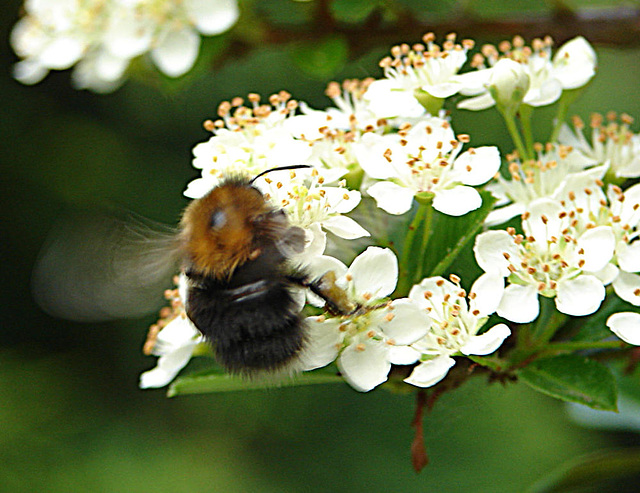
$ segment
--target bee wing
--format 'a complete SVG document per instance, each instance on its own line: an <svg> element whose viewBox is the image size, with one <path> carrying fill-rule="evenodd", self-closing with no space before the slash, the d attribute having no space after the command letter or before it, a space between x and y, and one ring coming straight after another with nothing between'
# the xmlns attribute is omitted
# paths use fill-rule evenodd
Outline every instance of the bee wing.
<svg viewBox="0 0 640 493"><path fill-rule="evenodd" d="M163 304L163 291L172 286L171 278L178 270L178 245L176 232L168 227L131 217L126 220L103 214L85 213L68 217L58 223L47 239L36 262L32 277L32 292L35 300L44 311L54 316L82 322L93 322L138 317L157 309Z"/></svg>

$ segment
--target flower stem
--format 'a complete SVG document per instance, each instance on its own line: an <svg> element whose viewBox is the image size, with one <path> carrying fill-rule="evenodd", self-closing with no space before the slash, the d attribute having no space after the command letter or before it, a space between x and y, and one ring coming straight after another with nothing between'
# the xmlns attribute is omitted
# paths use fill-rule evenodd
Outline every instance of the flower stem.
<svg viewBox="0 0 640 493"><path fill-rule="evenodd" d="M431 209L430 205L418 202L418 209L415 214L413 219L408 227L404 241L399 268L399 279L396 294L403 296L407 294L414 277L411 273L410 265L411 257L416 234L419 228L423 222L428 209Z"/></svg>
<svg viewBox="0 0 640 493"><path fill-rule="evenodd" d="M563 324L567 320L567 316L557 311L554 300L540 296L540 304L541 312L535 323L532 333L535 344L539 346L548 343L553 337L557 331Z"/></svg>
<svg viewBox="0 0 640 493"><path fill-rule="evenodd" d="M534 154L534 143L532 127L531 123L532 119L533 109L530 105L522 104L519 109L520 119L526 147L528 153L530 158L533 158Z"/></svg>
<svg viewBox="0 0 640 493"><path fill-rule="evenodd" d="M425 276L424 265L426 258L426 253L429 241L431 237L432 230L433 208L431 205L420 205L426 209L426 213L422 228L422 240L420 250L419 262L416 269L413 277L416 284L418 282Z"/></svg>
<svg viewBox="0 0 640 493"><path fill-rule="evenodd" d="M549 138L549 142L553 143L557 141L561 128L565 121L568 112L569 106L568 102L566 98L561 98L558 107L556 115L554 127L551 134Z"/></svg>
<svg viewBox="0 0 640 493"><path fill-rule="evenodd" d="M515 119L513 114L505 111L501 111L501 113L513 142L517 149L520 155L523 160L531 159L526 149L523 141L519 131L517 127Z"/></svg>

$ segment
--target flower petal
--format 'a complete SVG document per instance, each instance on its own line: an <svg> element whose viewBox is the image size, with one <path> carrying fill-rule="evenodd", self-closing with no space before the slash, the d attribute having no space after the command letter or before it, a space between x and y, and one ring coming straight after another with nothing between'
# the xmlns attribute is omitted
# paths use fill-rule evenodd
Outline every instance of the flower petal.
<svg viewBox="0 0 640 493"><path fill-rule="evenodd" d="M496 273L485 273L478 278L473 284L470 290L476 296L470 296L470 308L471 312L478 312L478 317L488 316L494 313L497 309L504 293L505 286L504 277Z"/></svg>
<svg viewBox="0 0 640 493"><path fill-rule="evenodd" d="M530 203L528 208L529 216L522 224L527 236L533 236L536 242L541 248L545 248L548 244L561 236L563 225L560 215L563 210L559 202L552 199L544 198L534 200Z"/></svg>
<svg viewBox="0 0 640 493"><path fill-rule="evenodd" d="M580 255L576 255L575 262L577 264L578 257L583 261L582 270L596 272L604 268L609 262L613 256L615 245L615 237L612 228L608 226L599 226L588 230L578 238L577 243L576 252L585 252Z"/></svg>
<svg viewBox="0 0 640 493"><path fill-rule="evenodd" d="M389 358L391 363L395 365L408 365L416 363L419 360L421 353L417 350L410 346L391 346L389 350Z"/></svg>
<svg viewBox="0 0 640 493"><path fill-rule="evenodd" d="M464 355L487 355L492 353L498 349L503 342L511 333L511 332L507 325L503 324L498 324L481 335L471 336L469 340L460 350Z"/></svg>
<svg viewBox="0 0 640 493"><path fill-rule="evenodd" d="M237 0L216 0L212 2L211 0L185 0L185 7L188 13L190 19L201 33L207 35L217 35L227 30L235 24L239 16L239 12Z"/></svg>
<svg viewBox="0 0 640 493"><path fill-rule="evenodd" d="M411 300L407 298L403 298L394 300L389 309L380 310L380 318L378 322L379 329L397 345L407 345L412 344L426 335L431 324L431 320L426 313L416 304Z"/></svg>
<svg viewBox="0 0 640 493"><path fill-rule="evenodd" d="M433 207L440 212L452 216L461 216L471 211L479 208L482 204L482 200L480 195L475 188L465 186L455 186L454 188L436 191L433 201Z"/></svg>
<svg viewBox="0 0 640 493"><path fill-rule="evenodd" d="M477 111L486 109L491 107L496 104L494 100L488 92L474 97L463 100L457 104L457 108Z"/></svg>
<svg viewBox="0 0 640 493"><path fill-rule="evenodd" d="M518 258L518 250L511 235L505 231L501 230L483 232L476 237L473 249L477 263L485 272L498 274L505 277L510 274L509 267L511 262L507 258Z"/></svg>
<svg viewBox="0 0 640 493"><path fill-rule="evenodd" d="M514 203L498 208L492 210L487 216L484 223L487 226L492 226L501 224L518 215L520 215L525 212L525 204L517 202L519 203Z"/></svg>
<svg viewBox="0 0 640 493"><path fill-rule="evenodd" d="M356 296L374 300L388 296L393 292L397 284L398 272L398 265L396 256L389 248L369 247L354 260L348 270L348 274L352 276L354 289Z"/></svg>
<svg viewBox="0 0 640 493"><path fill-rule="evenodd" d="M621 339L626 342L633 345L640 345L640 314L632 312L620 312L612 315L607 319L606 324L611 330L615 334Z"/></svg>
<svg viewBox="0 0 640 493"><path fill-rule="evenodd" d="M640 272L640 241L636 241L631 244L620 242L616 249L616 253L619 267L626 272Z"/></svg>
<svg viewBox="0 0 640 493"><path fill-rule="evenodd" d="M150 388L157 388L162 387L170 383L180 371L189 361L193 353L196 343L190 345L186 345L171 353L161 356L158 360L155 368L141 374L140 378L139 387L143 389Z"/></svg>
<svg viewBox="0 0 640 493"><path fill-rule="evenodd" d="M321 223L323 227L335 235L345 239L353 239L370 236L369 232L363 228L354 220L346 216L338 215L329 218Z"/></svg>
<svg viewBox="0 0 640 493"><path fill-rule="evenodd" d="M151 57L160 70L169 77L179 77L191 69L198 55L200 43L200 36L190 27L186 26L180 29L165 31L161 36L158 44L151 52Z"/></svg>
<svg viewBox="0 0 640 493"><path fill-rule="evenodd" d="M367 189L367 193L376 200L377 206L390 214L398 215L403 214L411 209L414 194L412 190L390 182L377 182Z"/></svg>
<svg viewBox="0 0 640 493"><path fill-rule="evenodd" d="M499 149L493 146L486 146L469 150L463 153L454 161L453 168L461 182L466 185L475 186L483 184L492 178L498 171L501 163Z"/></svg>
<svg viewBox="0 0 640 493"><path fill-rule="evenodd" d="M612 283L615 293L622 299L636 306L640 306L640 275L629 273L624 271L620 271L617 277Z"/></svg>
<svg viewBox="0 0 640 493"><path fill-rule="evenodd" d="M388 350L386 344L382 342L375 342L370 339L360 344L351 344L342 352L337 361L338 367L344 379L355 389L361 392L366 392L371 390L387 380L388 374L391 368L391 364L388 357Z"/></svg>
<svg viewBox="0 0 640 493"><path fill-rule="evenodd" d="M527 323L533 321L539 315L539 305L538 294L535 286L529 285L524 286L511 284L505 288L503 297L497 310L497 314L506 319L518 323Z"/></svg>
<svg viewBox="0 0 640 493"><path fill-rule="evenodd" d="M563 313L574 316L581 316L588 315L595 312L600 306L605 297L605 289L601 281L593 275L580 275L579 277L566 281L562 281L558 283L557 294L555 301L557 309Z"/></svg>
<svg viewBox="0 0 640 493"><path fill-rule="evenodd" d="M342 339L339 329L341 322L340 318L333 318L325 320L321 317L307 317L308 335L308 339L306 347L300 356L300 361L303 372L326 366L335 360L338 355L339 345Z"/></svg>
<svg viewBox="0 0 640 493"><path fill-rule="evenodd" d="M443 379L447 374L450 368L454 366L456 362L454 359L446 355L442 355L430 360L423 362L416 367L408 378L404 379L405 382L418 387L429 387L434 385Z"/></svg>

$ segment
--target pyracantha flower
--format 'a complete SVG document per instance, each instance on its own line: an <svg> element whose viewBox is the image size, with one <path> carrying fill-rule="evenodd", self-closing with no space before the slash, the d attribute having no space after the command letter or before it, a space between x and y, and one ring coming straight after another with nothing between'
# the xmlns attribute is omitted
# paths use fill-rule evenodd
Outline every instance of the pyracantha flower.
<svg viewBox="0 0 640 493"><path fill-rule="evenodd" d="M526 323L535 319L539 313L538 295L555 298L556 307L561 312L569 315L580 316L595 313L605 296L604 282L594 274L604 269L613 257L616 238L610 226L597 226L582 232L575 229L575 219L557 201L550 199L538 199L530 204L527 212L523 214L522 227L525 235L517 234L514 229L488 231L477 236L474 248L476 260L484 272L498 274L507 278L508 283L497 311L498 315L514 322Z"/></svg>
<svg viewBox="0 0 640 493"><path fill-rule="evenodd" d="M610 112L607 116L607 124L601 114L592 115L590 125L592 130L590 141L585 138L584 131L585 126L581 119L577 116L573 118L573 131L566 125L562 127L559 137L561 143L571 146L578 152L582 154L587 158L596 162L608 165L609 173L612 178L635 178L640 176L640 135L632 132L629 127L633 122L633 118L623 113L618 124L616 112Z"/></svg>
<svg viewBox="0 0 640 493"><path fill-rule="evenodd" d="M268 169L305 163L311 152L309 144L294 137L291 129L287 124L290 119L295 117L295 113L298 103L290 99L290 95L284 91L269 97L270 104L260 104L260 96L251 93L248 97L251 107L244 106L242 98L235 98L232 102L222 102L218 108L219 120L205 122L205 128L215 134L206 142L197 144L193 150L194 157L193 166L201 170L201 177L189 183L184 195L190 198L199 198L205 195L223 179L229 176L245 176L250 178Z"/></svg>
<svg viewBox="0 0 640 493"><path fill-rule="evenodd" d="M440 277L427 278L410 290L409 298L425 310L431 320L431 324L427 335L410 346L414 354L412 359L407 351L406 364L420 361L405 382L420 387L430 387L443 379L456 361L451 356L462 355L487 355L493 353L511 333L509 328L504 324L496 325L480 335L477 334L487 321L489 315L495 312L502 295L504 283L500 276L484 274L475 282L467 299L466 291L461 288L457 276L452 276L452 282Z"/></svg>
<svg viewBox="0 0 640 493"><path fill-rule="evenodd" d="M285 212L291 224L306 229L308 244L305 248L306 253L310 253L310 245L318 241L324 242L324 233L320 232L320 227L342 238L351 239L369 236L368 232L352 219L344 215L352 210L360 203L361 192L347 189L343 182L332 185L325 184L337 181L335 176L327 180L323 177L332 170L303 169L274 171L256 180L255 186L263 192L267 200ZM321 254L325 251L311 248L311 251ZM299 262L303 259L295 257Z"/></svg>
<svg viewBox="0 0 640 493"><path fill-rule="evenodd" d="M397 282L398 270L397 259L391 250L377 247L370 247L353 261L349 268L336 259L325 257L325 270L333 270L337 276L337 285L345 290L350 300L360 308L350 315L338 316L323 315L308 318L310 333L310 344L302 358L306 370L323 367L337 359L337 364L343 377L356 390L366 392L386 381L392 364L404 364L407 346L417 341L426 335L430 320L425 311L420 309L414 301L405 298L384 302L385 298L393 292Z"/></svg>
<svg viewBox="0 0 640 493"><path fill-rule="evenodd" d="M457 93L462 86L455 76L466 60L466 53L473 45L473 41L465 40L460 44L455 43L456 34L450 34L441 47L435 43L435 34L429 33L423 36L424 44L416 44L411 47L406 44L393 47L391 51L391 57L385 57L380 63L386 78L372 83L365 96L375 114L385 118L404 117L420 117L424 112L424 107L429 107L429 98L440 101ZM434 105L438 110L441 106L441 102Z"/></svg>
<svg viewBox="0 0 640 493"><path fill-rule="evenodd" d="M360 165L369 176L382 181L373 184L365 191L376 200L378 206L390 214L402 214L410 210L415 194L433 193L433 207L444 214L459 216L480 207L482 203L481 196L475 188L491 179L499 169L500 157L498 149L492 146L472 148L460 154L463 144L469 141L468 135L461 135L456 138L449 123L437 117L430 117L413 126L407 125L396 134L379 135L370 133L363 136L359 145L355 150Z"/></svg>
<svg viewBox="0 0 640 493"><path fill-rule="evenodd" d="M44 78L50 70L65 70L75 65L72 79L77 88L103 92L113 91L123 82L125 72L131 60L147 52L157 67L169 77L178 77L191 69L199 53L200 34L213 35L222 33L235 24L239 14L237 0L218 0L211 2L196 0L177 1L173 0L154 1L138 0L131 1L111 0L26 0L24 6L26 13L14 26L11 36L11 43L17 55L23 59L14 66L14 77L25 84L35 84Z"/></svg>
<svg viewBox="0 0 640 493"><path fill-rule="evenodd" d="M597 227L610 227L615 239L615 246L613 258L603 269L595 274L606 284L611 283L616 295L630 303L640 307L640 184L636 184L624 191L615 185L610 185L606 193L602 190L603 182L597 179L580 190L575 186L576 192L572 193L562 202L572 221L572 226L576 232L586 232Z"/></svg>
<svg viewBox="0 0 640 493"><path fill-rule="evenodd" d="M165 295L171 302L171 308L167 307L161 311L161 319L150 328L149 335L144 348L145 354L152 354L159 357L155 368L141 374L139 388L153 388L162 387L170 383L180 371L190 360L197 346L203 342L203 336L187 316L184 307L184 302L186 298L187 282L186 276L180 275L178 282L178 289L166 291Z"/></svg>
<svg viewBox="0 0 640 493"><path fill-rule="evenodd" d="M459 90L462 95L475 96L459 103L458 108L481 110L496 104L489 87L493 69L501 59L507 58L520 64L529 80L528 89L521 102L534 107L551 104L560 98L563 90L582 88L595 74L596 66L596 54L588 42L582 37L577 37L567 42L552 56L553 40L549 37L542 39L534 39L531 47L526 46L523 39L517 35L512 43L505 41L499 44L497 49L494 45L486 45L482 47L482 54L477 54L472 61L472 65L479 70L458 76L458 80L464 86ZM514 73L514 81L519 77Z"/></svg>
<svg viewBox="0 0 640 493"><path fill-rule="evenodd" d="M546 197L561 200L567 198L570 191L580 191L605 175L606 167L601 166L584 171L589 166L597 163L593 160L567 146L550 144L543 147L539 143L536 147L537 159L522 161L516 153L507 156L510 179L506 179L500 174L496 174L496 182L489 184L487 188L499 199L495 209L490 212L486 220L486 224L490 225L502 223L515 216L524 213L527 207L533 200Z"/></svg>
<svg viewBox="0 0 640 493"><path fill-rule="evenodd" d="M607 194L609 199L610 223L616 237L615 259L620 271L612 283L615 293L624 300L636 306L640 306L640 184L636 184L624 191L614 185L610 187Z"/></svg>

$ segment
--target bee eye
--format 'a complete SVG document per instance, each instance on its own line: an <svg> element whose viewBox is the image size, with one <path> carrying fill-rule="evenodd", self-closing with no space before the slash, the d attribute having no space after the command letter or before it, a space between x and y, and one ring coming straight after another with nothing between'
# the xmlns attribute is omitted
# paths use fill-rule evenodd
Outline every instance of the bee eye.
<svg viewBox="0 0 640 493"><path fill-rule="evenodd" d="M216 210L212 212L210 220L210 229L218 230L225 226L227 219L226 214L220 210Z"/></svg>

